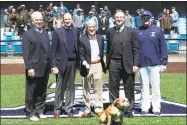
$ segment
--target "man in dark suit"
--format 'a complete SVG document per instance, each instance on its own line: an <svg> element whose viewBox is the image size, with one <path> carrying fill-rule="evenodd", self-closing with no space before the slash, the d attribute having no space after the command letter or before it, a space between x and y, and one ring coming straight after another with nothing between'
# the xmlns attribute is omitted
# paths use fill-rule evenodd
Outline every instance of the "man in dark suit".
<svg viewBox="0 0 187 125"><path fill-rule="evenodd" d="M127 109L125 113L129 116L127 117L133 117L132 110L133 110L134 102L134 82L135 74L138 70L138 63L139 51L138 42L136 34L132 29L125 26L124 25L124 15L123 11L120 10L116 12L115 16L115 20L116 26L110 29L107 33L107 52L106 69L109 69L109 89L112 94L109 94L109 96L111 103L117 98L119 97L119 91L120 81L122 78L125 92L125 96L129 99L130 105Z"/></svg>
<svg viewBox="0 0 187 125"><path fill-rule="evenodd" d="M32 19L33 27L24 33L22 39L23 57L26 68L26 96L25 103L26 112L30 120L34 121L38 121L39 120L37 116L38 114L39 118L48 118L43 114L44 112L47 86L50 70L50 41L47 32L42 29L43 23L43 18L41 13L39 12L35 12L31 15Z"/></svg>
<svg viewBox="0 0 187 125"><path fill-rule="evenodd" d="M103 59L104 39L102 36L103 35L96 35L96 24L93 20L89 20L87 24L87 34L81 37L80 40L80 45L79 50L80 54L81 66L81 75L83 78L83 96L86 109L84 113L83 112L82 117L87 117L91 112L90 92L91 87L90 89L91 84L90 81L93 81L93 92L94 96L93 100L95 104L95 111L98 116L100 116L103 111L103 96L102 77L102 71L106 72L105 71L105 67Z"/></svg>
<svg viewBox="0 0 187 125"><path fill-rule="evenodd" d="M72 16L69 12L64 15L64 27L55 30L53 34L52 43L52 71L54 74L58 74L56 89L55 95L54 108L54 116L55 118L59 118L61 113L61 110L64 109L66 114L70 117L73 117L72 110L74 102L75 92L75 87L74 82L75 80L76 68L78 68L79 64L78 43L79 35L80 35L78 30L73 26ZM63 106L64 97L64 93L66 97L65 105ZM66 90L66 95L65 93Z"/></svg>

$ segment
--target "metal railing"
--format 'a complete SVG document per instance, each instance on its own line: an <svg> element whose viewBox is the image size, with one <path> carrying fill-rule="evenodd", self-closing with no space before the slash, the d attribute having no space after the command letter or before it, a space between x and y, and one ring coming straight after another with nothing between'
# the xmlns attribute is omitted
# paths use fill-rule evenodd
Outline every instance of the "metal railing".
<svg viewBox="0 0 187 125"><path fill-rule="evenodd" d="M1 48L1 57L14 58L18 57L22 57L22 40L20 39L18 40L0 40ZM167 40L168 50L169 52L173 52L186 51L186 45L187 39L185 38L167 38L164 40ZM16 50L19 49L19 51ZM104 51L106 51L105 49ZM51 41L52 43L52 40ZM105 43L106 45L106 42Z"/></svg>

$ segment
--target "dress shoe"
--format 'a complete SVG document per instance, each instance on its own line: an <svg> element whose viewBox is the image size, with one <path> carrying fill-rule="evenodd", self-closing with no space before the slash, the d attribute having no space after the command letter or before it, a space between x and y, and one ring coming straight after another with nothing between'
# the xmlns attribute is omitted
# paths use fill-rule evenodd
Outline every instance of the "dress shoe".
<svg viewBox="0 0 187 125"><path fill-rule="evenodd" d="M147 111L143 111L142 109L141 114L143 116L145 116L149 113Z"/></svg>
<svg viewBox="0 0 187 125"><path fill-rule="evenodd" d="M158 117L160 116L160 112L154 112L154 115Z"/></svg>
<svg viewBox="0 0 187 125"><path fill-rule="evenodd" d="M60 118L60 114L54 114L54 118L56 119Z"/></svg>
<svg viewBox="0 0 187 125"><path fill-rule="evenodd" d="M128 118L133 118L133 113L131 112L127 112L126 114Z"/></svg>
<svg viewBox="0 0 187 125"><path fill-rule="evenodd" d="M67 117L73 117L73 113L69 112L67 112L65 113L69 116Z"/></svg>
<svg viewBox="0 0 187 125"><path fill-rule="evenodd" d="M102 114L102 112L96 112L96 113L99 118Z"/></svg>
<svg viewBox="0 0 187 125"><path fill-rule="evenodd" d="M87 117L91 114L86 112L85 112L80 116L83 117Z"/></svg>

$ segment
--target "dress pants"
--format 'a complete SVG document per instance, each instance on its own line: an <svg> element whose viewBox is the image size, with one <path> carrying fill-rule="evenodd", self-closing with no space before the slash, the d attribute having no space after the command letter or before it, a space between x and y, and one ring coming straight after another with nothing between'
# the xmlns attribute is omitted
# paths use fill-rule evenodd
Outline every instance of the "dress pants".
<svg viewBox="0 0 187 125"><path fill-rule="evenodd" d="M25 101L26 115L30 117L34 115L35 115L39 114L44 113L46 97L47 85L49 77L50 69L50 67L48 66L46 66L46 70L44 76L40 77L32 77L34 78L28 77L28 74L26 74L26 94Z"/></svg>
<svg viewBox="0 0 187 125"><path fill-rule="evenodd" d="M64 109L66 113L67 112L71 112L72 109L74 104L75 92L75 87L74 80L75 82L76 65L76 60L74 61L68 61L66 68L64 72L64 73L59 72L57 78L58 76L57 81L55 94L54 109L54 113L56 114L60 114L62 109ZM65 103L63 107L64 97L65 95ZM66 95L65 93L66 91Z"/></svg>
<svg viewBox="0 0 187 125"><path fill-rule="evenodd" d="M116 60L112 59L110 60L109 73L109 91L112 93L109 93L109 98L111 103L113 103L115 99L115 98L119 98L119 92L120 82L121 78L123 80L123 84L125 93L125 97L129 100L130 104L129 108L128 106L126 110L128 112L132 112L134 105L134 100L135 102L134 95L134 83L135 75L134 73L130 74L126 74L128 73L126 72L124 67L123 64L122 60Z"/></svg>
<svg viewBox="0 0 187 125"><path fill-rule="evenodd" d="M91 64L91 66L89 70L89 72L87 76L88 77L83 77L83 97L86 109L85 113L86 112L89 113L91 112L91 108L90 105L91 107L90 96L91 84L93 81L93 101L95 108L95 112L102 112L103 110L103 92L102 75L102 68L101 63L96 63L98 64Z"/></svg>

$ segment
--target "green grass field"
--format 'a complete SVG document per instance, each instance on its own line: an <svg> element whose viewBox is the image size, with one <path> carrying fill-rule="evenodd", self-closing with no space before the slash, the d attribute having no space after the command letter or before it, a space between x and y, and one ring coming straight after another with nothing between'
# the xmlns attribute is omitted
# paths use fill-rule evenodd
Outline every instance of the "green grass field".
<svg viewBox="0 0 187 125"><path fill-rule="evenodd" d="M21 105L24 105L25 89L25 76L23 75L1 75L1 107L13 107ZM166 100L174 102L178 102L184 104L186 104L186 74L163 73L161 76L161 95L167 98L164 100ZM65 118L57 119L50 118L46 119L42 119L38 122L34 122L30 121L27 119L1 119L1 125L6 125L10 124L15 125L35 125L33 124L40 125L46 125L50 124L53 125L53 124L57 125L98 125L98 120L99 120L97 116L93 115L95 117L89 118ZM135 117L131 119L125 118L124 119L126 125L185 125L186 123L186 117L140 117ZM55 81L55 76L51 74L49 81L49 83L51 83ZM77 73L76 78L76 82L81 82L81 78L79 74L80 73ZM104 81L108 82L108 74L104 74ZM53 90L49 90L48 92L55 91ZM136 81L138 81L137 75L136 77Z"/></svg>

